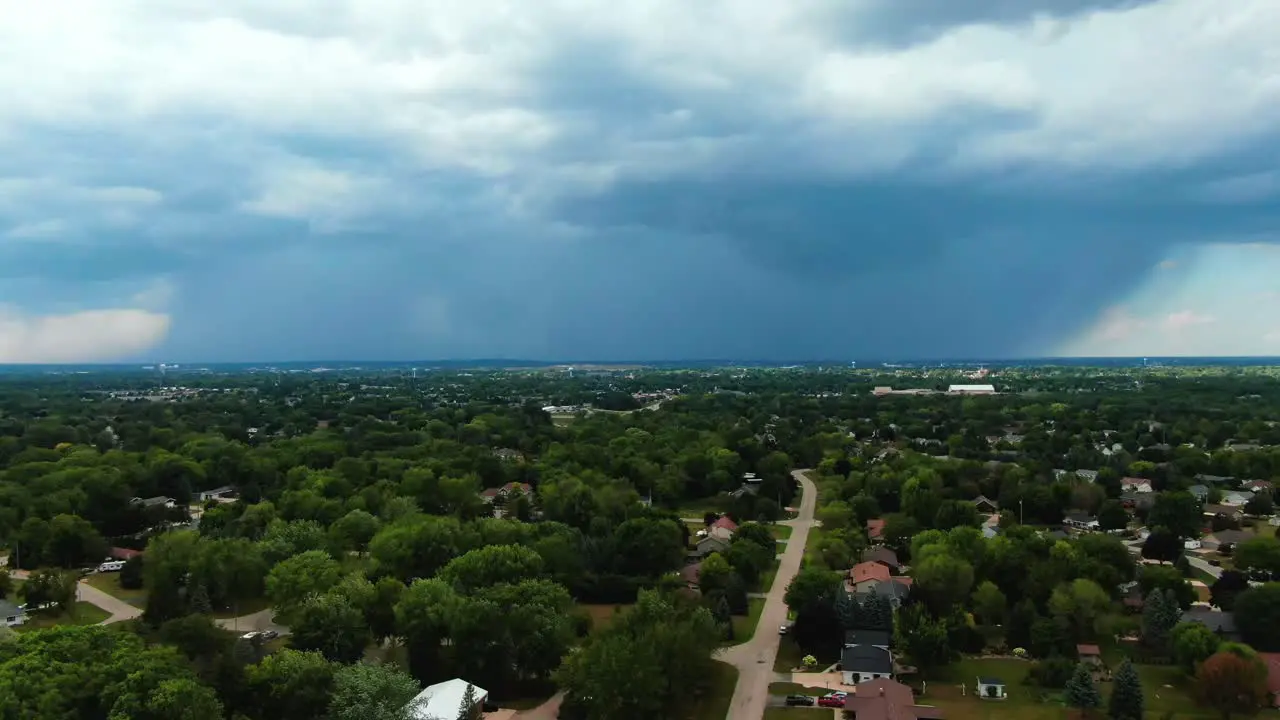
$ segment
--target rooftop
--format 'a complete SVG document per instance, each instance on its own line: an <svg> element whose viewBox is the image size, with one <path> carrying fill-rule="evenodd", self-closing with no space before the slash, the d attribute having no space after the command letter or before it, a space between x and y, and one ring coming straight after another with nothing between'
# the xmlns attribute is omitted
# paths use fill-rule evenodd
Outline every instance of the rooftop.
<svg viewBox="0 0 1280 720"><path fill-rule="evenodd" d="M457 718L468 685L472 686L476 703L481 703L487 698L488 692L461 679L457 678L427 687L412 700L410 716L415 720L434 720L438 718Z"/></svg>

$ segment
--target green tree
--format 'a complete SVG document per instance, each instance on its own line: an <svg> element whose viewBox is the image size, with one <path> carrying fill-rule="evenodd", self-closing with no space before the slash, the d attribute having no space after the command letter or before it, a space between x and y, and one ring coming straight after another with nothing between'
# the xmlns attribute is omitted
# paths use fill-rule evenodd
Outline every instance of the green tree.
<svg viewBox="0 0 1280 720"><path fill-rule="evenodd" d="M329 527L329 536L334 545L345 550L352 550L362 552L366 550L369 543L379 530L381 523L376 516L362 509L356 509L349 512Z"/></svg>
<svg viewBox="0 0 1280 720"><path fill-rule="evenodd" d="M931 670L949 663L955 655L949 641L948 627L945 621L931 617L922 605L917 604L900 610L895 635L895 645L904 651L914 665L923 670Z"/></svg>
<svg viewBox="0 0 1280 720"><path fill-rule="evenodd" d="M1064 695L1067 705L1076 709L1086 716L1102 705L1101 695L1094 681L1091 668L1084 662L1077 664L1074 672L1064 688Z"/></svg>
<svg viewBox="0 0 1280 720"><path fill-rule="evenodd" d="M503 582L516 583L524 579L533 579L542 576L544 567L542 558L534 549L520 545L491 545L470 551L452 560L439 571L436 577L454 585L459 592L464 594Z"/></svg>
<svg viewBox="0 0 1280 720"><path fill-rule="evenodd" d="M14 586L13 580L8 570L0 570L0 599L6 598L13 592Z"/></svg>
<svg viewBox="0 0 1280 720"><path fill-rule="evenodd" d="M338 583L341 572L340 566L327 553L320 551L308 551L282 561L271 570L266 579L266 591L273 604L278 615L291 622L294 613L309 595L323 593Z"/></svg>
<svg viewBox="0 0 1280 720"><path fill-rule="evenodd" d="M1222 642L1219 636L1203 624L1196 622L1180 622L1171 632L1171 644L1174 657L1187 673L1192 674L1198 665L1217 651Z"/></svg>
<svg viewBox="0 0 1280 720"><path fill-rule="evenodd" d="M144 692L129 695L127 699L118 700L114 705L108 720L221 720L223 716L223 707L214 690L190 678L164 680ZM126 683L135 681L132 677Z"/></svg>
<svg viewBox="0 0 1280 720"><path fill-rule="evenodd" d="M975 614L980 622L987 625L1002 625L1006 616L1008 605L1006 597L995 584L990 581L983 581L972 594L972 606Z"/></svg>
<svg viewBox="0 0 1280 720"><path fill-rule="evenodd" d="M1236 567L1242 570L1258 570L1270 573L1280 573L1280 538L1260 536L1249 539L1237 544L1234 549L1233 558Z"/></svg>
<svg viewBox="0 0 1280 720"><path fill-rule="evenodd" d="M1264 652L1280 652L1280 583L1267 583L1259 587L1250 588L1240 593L1235 600L1233 614L1242 637L1248 644Z"/></svg>
<svg viewBox="0 0 1280 720"><path fill-rule="evenodd" d="M712 553L700 563L698 584L700 589L704 594L719 591L724 591L728 586L733 569L720 553Z"/></svg>
<svg viewBox="0 0 1280 720"><path fill-rule="evenodd" d="M1118 530L1126 528L1130 517L1119 500L1107 500L1102 503L1097 516L1100 528L1104 530Z"/></svg>
<svg viewBox="0 0 1280 720"><path fill-rule="evenodd" d="M285 649L267 656L260 662L245 668L247 687L252 701L247 705L254 720L312 720L323 717L330 704L334 685L335 667L319 653Z"/></svg>
<svg viewBox="0 0 1280 720"><path fill-rule="evenodd" d="M357 663L339 668L334 674L333 691L329 707L328 720L413 720L411 701L420 691L419 685L411 676L392 665L372 665L364 663Z"/></svg>
<svg viewBox="0 0 1280 720"><path fill-rule="evenodd" d="M1113 720L1144 720L1145 698L1141 680L1132 662L1126 658L1122 663L1113 678L1113 687L1108 706L1108 715Z"/></svg>
<svg viewBox="0 0 1280 720"><path fill-rule="evenodd" d="M972 587L974 579L973 567L966 562L944 552L927 557L916 565L913 572L916 584L925 592L934 610L940 612L967 597Z"/></svg>
<svg viewBox="0 0 1280 720"><path fill-rule="evenodd" d="M332 592L321 595L312 595L305 599L296 613L296 618L291 627L291 647L305 651L312 650L320 652L328 660L343 663L353 663L361 658L372 636L363 614L344 596Z"/></svg>
<svg viewBox="0 0 1280 720"><path fill-rule="evenodd" d="M468 682L458 710L457 720L478 720L481 714L481 709L477 701L474 686Z"/></svg>
<svg viewBox="0 0 1280 720"><path fill-rule="evenodd" d="M1184 491L1158 493L1147 519L1147 524L1151 527L1163 527L1181 539L1197 537L1203 524L1202 503L1191 493Z"/></svg>

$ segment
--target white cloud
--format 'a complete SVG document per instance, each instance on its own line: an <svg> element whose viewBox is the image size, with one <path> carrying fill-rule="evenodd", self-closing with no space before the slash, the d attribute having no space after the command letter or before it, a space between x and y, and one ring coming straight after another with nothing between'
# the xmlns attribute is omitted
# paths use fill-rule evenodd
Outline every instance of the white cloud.
<svg viewBox="0 0 1280 720"><path fill-rule="evenodd" d="M58 315L27 316L13 307L0 307L0 363L72 363L105 361L129 357L150 350L161 342L169 331L170 320L167 315L136 309L105 309Z"/></svg>
<svg viewBox="0 0 1280 720"><path fill-rule="evenodd" d="M530 182L566 175L560 167L598 166L649 175L771 150L782 133L817 146L800 160L846 172L900 161L937 138L937 128L964 127L957 153L962 167L988 167L1018 160L1052 167L1129 169L1181 163L1217 153L1280 126L1280 57L1273 50L1280 5L1272 0L1164 0L1062 20L1043 18L1022 26L970 25L955 28L926 43L902 48L841 43L830 27L832 1L773 3L635 1L607 4L570 0L530 3L488 0L462 4L385 0L276 1L144 0L109 3L69 0L55 4L0 0L0 82L10 93L0 112L0 143L37 130L92 127L120 132L152 151L172 149L171 143L220 141L246 165L264 161L253 150L281 133L393 143L419 169L456 169L488 176L518 176ZM544 82L574 83L574 73L592 73L591 57L666 92L670 106L632 114L597 108L557 107ZM671 136L670 112L714 116L729 106L738 123L755 130L724 147L697 133ZM854 24L877 9L874 3L844 4ZM983 113L1022 116L1018 122L983 123ZM584 47L578 66L555 64Z"/></svg>

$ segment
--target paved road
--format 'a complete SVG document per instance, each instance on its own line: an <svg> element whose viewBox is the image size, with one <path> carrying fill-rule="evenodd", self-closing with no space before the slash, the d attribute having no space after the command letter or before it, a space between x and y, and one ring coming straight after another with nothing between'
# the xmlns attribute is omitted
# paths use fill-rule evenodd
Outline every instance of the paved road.
<svg viewBox="0 0 1280 720"><path fill-rule="evenodd" d="M109 624L134 619L142 615L142 610L102 591L88 584L83 579L77 583L77 600L91 603L109 613L109 617L99 624ZM15 569L12 573L15 578L26 580L29 571Z"/></svg>
<svg viewBox="0 0 1280 720"><path fill-rule="evenodd" d="M275 630L280 636L286 636L291 633L288 627L275 623L273 609L269 608L252 614L231 618L220 619L216 621L217 625L225 629L240 632Z"/></svg>
<svg viewBox="0 0 1280 720"><path fill-rule="evenodd" d="M798 572L802 561L809 531L813 525L817 489L805 474L806 470L797 470L792 473L803 489L800 511L796 519L779 523L793 527L793 532L780 561L780 565L772 586L767 593L765 604L755 633L749 642L720 650L715 657L735 666L740 672L726 720L761 720L769 701L768 687L774 676L773 668L780 642L778 628L786 622L788 612L784 599L786 588Z"/></svg>

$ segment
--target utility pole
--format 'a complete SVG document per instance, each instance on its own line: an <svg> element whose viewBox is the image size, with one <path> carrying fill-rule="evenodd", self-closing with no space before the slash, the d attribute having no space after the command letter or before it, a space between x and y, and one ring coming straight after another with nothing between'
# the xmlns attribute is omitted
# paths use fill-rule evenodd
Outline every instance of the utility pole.
<svg viewBox="0 0 1280 720"><path fill-rule="evenodd" d="M1019 499L1019 507L1020 511L1019 516L1019 524L1022 525L1024 524L1023 499Z"/></svg>

